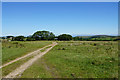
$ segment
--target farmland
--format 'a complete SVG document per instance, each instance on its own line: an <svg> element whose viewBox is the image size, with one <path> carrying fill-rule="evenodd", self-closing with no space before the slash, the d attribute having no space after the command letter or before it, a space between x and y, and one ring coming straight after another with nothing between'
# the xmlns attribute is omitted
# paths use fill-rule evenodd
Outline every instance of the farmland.
<svg viewBox="0 0 120 80"><path fill-rule="evenodd" d="M58 45L55 46L51 51L46 54L41 58L34 63L34 64L24 71L22 75L21 74L21 78L117 78L118 76L118 43L115 41L94 41L96 42L90 41L58 41Z"/></svg>

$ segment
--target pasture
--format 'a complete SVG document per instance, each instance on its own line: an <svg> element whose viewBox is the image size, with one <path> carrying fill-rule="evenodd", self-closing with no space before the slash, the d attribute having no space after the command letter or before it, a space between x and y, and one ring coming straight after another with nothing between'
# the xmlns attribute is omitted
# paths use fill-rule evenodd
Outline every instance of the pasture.
<svg viewBox="0 0 120 80"><path fill-rule="evenodd" d="M13 41L9 42L7 41L3 41L2 44L2 64L4 64L11 61L12 60L13 60L26 54L40 48L44 47L44 46L53 43L50 41Z"/></svg>
<svg viewBox="0 0 120 80"><path fill-rule="evenodd" d="M57 41L58 43L51 51L46 54L41 58L38 60L31 66L26 70L25 70L21 76L21 78L117 78L118 76L118 43L114 41L77 41Z"/></svg>

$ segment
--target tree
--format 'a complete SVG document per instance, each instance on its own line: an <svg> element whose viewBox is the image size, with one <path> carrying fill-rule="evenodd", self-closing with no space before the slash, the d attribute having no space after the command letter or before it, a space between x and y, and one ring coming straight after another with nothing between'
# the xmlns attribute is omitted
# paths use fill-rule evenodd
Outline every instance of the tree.
<svg viewBox="0 0 120 80"><path fill-rule="evenodd" d="M30 41L34 41L34 38L31 36L27 36L27 39L25 40Z"/></svg>
<svg viewBox="0 0 120 80"><path fill-rule="evenodd" d="M14 36L6 36L7 40L12 40L13 41L14 40Z"/></svg>
<svg viewBox="0 0 120 80"><path fill-rule="evenodd" d="M68 34L63 34L58 36L58 40L60 40L67 41L72 40L72 36Z"/></svg>
<svg viewBox="0 0 120 80"><path fill-rule="evenodd" d="M81 39L78 37L73 37L73 40L77 41Z"/></svg>
<svg viewBox="0 0 120 80"><path fill-rule="evenodd" d="M22 36L18 36L13 39L16 41L24 41L24 38L26 37Z"/></svg>
<svg viewBox="0 0 120 80"><path fill-rule="evenodd" d="M52 32L46 31L39 31L35 32L32 36L35 40L54 40L55 36Z"/></svg>
<svg viewBox="0 0 120 80"><path fill-rule="evenodd" d="M2 37L2 39L7 39L4 37Z"/></svg>
<svg viewBox="0 0 120 80"><path fill-rule="evenodd" d="M15 36L5 36L8 38L13 38Z"/></svg>
<svg viewBox="0 0 120 80"><path fill-rule="evenodd" d="M48 38L48 40L54 40L55 36L51 31L50 34Z"/></svg>

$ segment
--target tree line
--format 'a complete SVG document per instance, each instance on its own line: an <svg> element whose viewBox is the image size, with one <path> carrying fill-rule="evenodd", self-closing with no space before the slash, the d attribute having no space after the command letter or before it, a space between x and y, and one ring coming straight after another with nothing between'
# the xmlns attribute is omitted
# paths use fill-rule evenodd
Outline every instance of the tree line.
<svg viewBox="0 0 120 80"><path fill-rule="evenodd" d="M13 36L6 36L6 38L4 37L1 38L4 39L15 41L32 41L47 40L52 40L67 41L73 40L76 41L114 41L118 40L116 36L104 36L106 35L102 36L96 36L82 37L79 36L75 37L70 36L72 35L66 34L62 34L58 36L55 36L55 34L51 32L47 31L38 31L33 34L33 35L25 37L26 36L15 36L17 37Z"/></svg>
<svg viewBox="0 0 120 80"><path fill-rule="evenodd" d="M17 37L13 36L6 36L6 38L4 37L2 37L2 39L6 39L14 41L33 41L46 40L64 40L65 41L72 40L72 36L68 34L62 34L58 36L54 36L56 35L51 32L47 31L38 31L33 34L33 35L25 37L26 36L15 36Z"/></svg>

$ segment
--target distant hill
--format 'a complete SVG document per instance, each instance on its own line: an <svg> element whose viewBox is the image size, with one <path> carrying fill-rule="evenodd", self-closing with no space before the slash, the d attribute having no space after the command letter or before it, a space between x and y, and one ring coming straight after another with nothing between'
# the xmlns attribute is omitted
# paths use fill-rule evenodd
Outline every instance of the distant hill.
<svg viewBox="0 0 120 80"><path fill-rule="evenodd" d="M93 36L77 36L75 37L86 38L108 38L106 37L114 38L119 36L115 36L105 35L95 35Z"/></svg>
<svg viewBox="0 0 120 80"><path fill-rule="evenodd" d="M114 41L119 40L118 37L119 36L115 36L105 35L94 35L90 36L77 36L73 38L73 40L77 40L86 41Z"/></svg>
<svg viewBox="0 0 120 80"><path fill-rule="evenodd" d="M104 35L96 35L91 37L92 38L104 38L109 37L114 38L118 36L114 36Z"/></svg>

